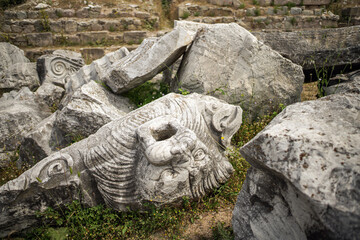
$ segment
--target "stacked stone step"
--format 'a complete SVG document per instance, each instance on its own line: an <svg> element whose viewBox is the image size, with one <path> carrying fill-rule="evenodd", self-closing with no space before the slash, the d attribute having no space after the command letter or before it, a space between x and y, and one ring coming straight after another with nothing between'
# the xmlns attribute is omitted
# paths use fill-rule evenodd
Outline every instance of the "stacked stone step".
<svg viewBox="0 0 360 240"><path fill-rule="evenodd" d="M179 5L177 13L178 18L197 22L210 23L223 23L236 22L249 29L255 30L266 29L286 30L323 28L331 28L338 27L339 16L325 10L324 6L330 3L330 0L310 1L289 1L283 0L265 1L258 1L256 6L246 7L246 5L237 4L233 1L208 0L208 2L215 5L201 5L188 3Z"/></svg>
<svg viewBox="0 0 360 240"><path fill-rule="evenodd" d="M283 30L287 31L290 30L303 29L326 28L334 28L338 27L339 16L326 11L324 8L318 8L309 10L304 6L300 7L277 6L273 7L266 7L250 8L245 10L244 12L238 13L238 17L242 19L246 24L250 24L252 29L272 29Z"/></svg>
<svg viewBox="0 0 360 240"><path fill-rule="evenodd" d="M177 16L180 19L184 19L193 21L197 22L210 23L224 23L235 22L236 20L233 9L228 7L210 6L200 5L186 4L178 7Z"/></svg>
<svg viewBox="0 0 360 240"><path fill-rule="evenodd" d="M17 11L8 10L4 12L3 24L1 26L1 40L9 41L14 44L21 47L37 47L60 46L106 46L116 44L139 44L144 38L148 37L150 31L155 30L159 28L159 16L155 15L151 15L147 12L139 11L131 6L118 9L104 9L100 6L89 6L77 10L71 9L52 8L39 10Z"/></svg>

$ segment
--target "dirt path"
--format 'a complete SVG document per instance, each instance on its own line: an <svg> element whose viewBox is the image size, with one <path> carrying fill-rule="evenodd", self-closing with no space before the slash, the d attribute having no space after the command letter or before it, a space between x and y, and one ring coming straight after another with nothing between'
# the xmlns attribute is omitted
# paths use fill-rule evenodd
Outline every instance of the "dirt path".
<svg viewBox="0 0 360 240"><path fill-rule="evenodd" d="M218 209L218 211L211 212L207 212L200 214L199 218L195 219L193 223L189 223L185 226L179 239L194 240L200 240L213 239L213 230L219 223L223 224L224 229L231 226L232 210L233 212L234 205L229 205ZM160 240L171 239L163 232L159 232L154 234L149 238L152 240Z"/></svg>

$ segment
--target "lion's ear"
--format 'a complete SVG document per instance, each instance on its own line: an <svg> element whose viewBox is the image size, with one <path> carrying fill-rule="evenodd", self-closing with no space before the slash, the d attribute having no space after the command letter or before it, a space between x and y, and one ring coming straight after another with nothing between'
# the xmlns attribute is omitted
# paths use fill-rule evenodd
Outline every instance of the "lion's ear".
<svg viewBox="0 0 360 240"><path fill-rule="evenodd" d="M210 105L211 109L207 109L207 112L212 112L211 125L213 130L217 132L214 133L218 136L218 142L225 147L228 145L233 134L237 131L240 126L242 122L242 110L240 107L227 104L220 106Z"/></svg>

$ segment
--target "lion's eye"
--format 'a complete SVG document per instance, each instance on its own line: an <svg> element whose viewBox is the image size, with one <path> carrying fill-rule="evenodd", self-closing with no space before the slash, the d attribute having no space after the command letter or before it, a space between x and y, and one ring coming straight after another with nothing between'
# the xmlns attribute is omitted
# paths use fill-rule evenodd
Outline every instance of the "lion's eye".
<svg viewBox="0 0 360 240"><path fill-rule="evenodd" d="M204 160L204 159L206 156L205 151L203 149L199 149L195 151L194 156L194 160L196 161L200 161Z"/></svg>

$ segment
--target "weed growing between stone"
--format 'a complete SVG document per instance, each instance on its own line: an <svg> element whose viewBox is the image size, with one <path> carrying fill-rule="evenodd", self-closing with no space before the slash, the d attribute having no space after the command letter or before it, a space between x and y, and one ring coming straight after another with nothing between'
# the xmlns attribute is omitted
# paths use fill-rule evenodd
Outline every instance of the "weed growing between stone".
<svg viewBox="0 0 360 240"><path fill-rule="evenodd" d="M324 88L328 87L330 79L336 75L335 70L335 65L331 66L332 67L327 67L326 64L328 61L328 59L327 59L323 62L323 66L319 67L317 67L314 63L314 68L317 80L318 94L318 98L326 96L325 95L325 90ZM344 74L343 73L352 69L352 65L350 64L351 65L346 64L344 68L340 71L340 74ZM339 54L338 54L336 58L340 57L339 56Z"/></svg>
<svg viewBox="0 0 360 240"><path fill-rule="evenodd" d="M50 22L48 14L44 10L40 10L41 22L43 28L42 31L45 32L50 32L51 28L50 27Z"/></svg>
<svg viewBox="0 0 360 240"><path fill-rule="evenodd" d="M234 136L232 140L232 144L240 148L253 138L263 129L270 123L272 119L280 113L285 107L283 104L280 104L278 110L270 114L262 116L261 118L258 117L256 121L252 122L247 119L243 119L243 122L238 131Z"/></svg>
<svg viewBox="0 0 360 240"><path fill-rule="evenodd" d="M144 22L143 27L148 30L151 31L155 30L156 29L157 29L156 23L157 25L157 19L150 19L148 20L144 20Z"/></svg>
<svg viewBox="0 0 360 240"><path fill-rule="evenodd" d="M190 13L188 12L184 12L182 16L180 17L183 19L187 19L190 15Z"/></svg>
<svg viewBox="0 0 360 240"><path fill-rule="evenodd" d="M234 238L232 229L228 227L224 227L224 223L220 223L220 221L214 229L212 229L213 235L213 239L216 240L233 240Z"/></svg>
<svg viewBox="0 0 360 240"><path fill-rule="evenodd" d="M69 138L70 138L71 144L70 142L69 146L73 144L74 143L78 142L86 138L87 137L85 137L78 133L74 133L72 134L67 134L66 137Z"/></svg>
<svg viewBox="0 0 360 240"><path fill-rule="evenodd" d="M170 18L170 7L171 1L167 0L161 0L161 5L165 15L168 18Z"/></svg>
<svg viewBox="0 0 360 240"><path fill-rule="evenodd" d="M2 167L0 167L0 186L11 180L16 178L28 169L30 168L28 167L30 166L26 165L23 166L19 169L16 164L16 160L18 159L18 154L16 151L16 153L10 156L9 157L9 163Z"/></svg>

